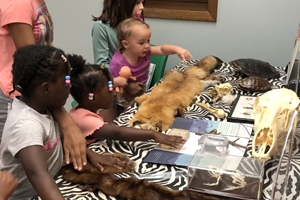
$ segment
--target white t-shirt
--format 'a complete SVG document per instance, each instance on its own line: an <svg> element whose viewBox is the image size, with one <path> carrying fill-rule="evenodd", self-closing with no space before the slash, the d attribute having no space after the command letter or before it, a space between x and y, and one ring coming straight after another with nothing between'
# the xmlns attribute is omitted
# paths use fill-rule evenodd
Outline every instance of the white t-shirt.
<svg viewBox="0 0 300 200"><path fill-rule="evenodd" d="M63 152L59 127L48 110L46 115L43 115L39 113L15 97L11 106L8 110L8 116L4 128L0 150L0 155L1 157L0 162L1 170L6 171L12 171L13 175L18 179L19 183L17 188L10 199L28 199L37 194L28 179L17 155L20 150L26 147L36 145L43 146L45 158L47 160L48 170L51 176L55 176L61 169L63 162Z"/></svg>

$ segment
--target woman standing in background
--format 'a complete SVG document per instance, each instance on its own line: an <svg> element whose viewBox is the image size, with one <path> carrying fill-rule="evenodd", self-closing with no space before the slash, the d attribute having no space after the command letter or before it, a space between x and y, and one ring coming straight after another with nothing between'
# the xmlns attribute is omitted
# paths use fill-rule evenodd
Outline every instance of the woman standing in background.
<svg viewBox="0 0 300 200"><path fill-rule="evenodd" d="M93 17L93 21L95 21L94 25L92 29L92 35L94 59L94 63L105 67L109 68L109 64L115 52L119 46L119 42L117 36L116 30L116 26L125 19L133 17L137 17L138 12L142 17L142 13L144 8L144 0L103 0L103 7L102 14L98 17Z"/></svg>
<svg viewBox="0 0 300 200"><path fill-rule="evenodd" d="M93 17L94 25L92 29L92 38L94 58L94 63L109 69L109 65L112 58L114 54L119 46L119 42L117 36L116 27L119 23L128 18L135 17L137 18L139 16L143 18L144 0L104 0L102 14L98 17ZM139 85L145 85L141 82L132 82L127 85L125 94L123 95L129 99L145 90ZM100 111L100 113L103 117L105 121L111 123L119 114L119 110L115 107Z"/></svg>

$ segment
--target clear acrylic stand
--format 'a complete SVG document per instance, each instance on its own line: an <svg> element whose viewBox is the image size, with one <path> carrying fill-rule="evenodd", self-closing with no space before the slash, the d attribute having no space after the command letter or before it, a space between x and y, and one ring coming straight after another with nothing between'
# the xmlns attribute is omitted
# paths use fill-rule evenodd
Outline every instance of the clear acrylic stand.
<svg viewBox="0 0 300 200"><path fill-rule="evenodd" d="M299 113L296 111L294 111L291 123L286 137L282 152L279 158L279 162L274 162L274 165L277 165L277 169L275 173L272 186L272 190L270 192L271 200L283 200L287 199L287 193L289 188L287 186L289 178L290 161L291 161L296 131L296 126L298 127L299 126L298 121L298 117Z"/></svg>

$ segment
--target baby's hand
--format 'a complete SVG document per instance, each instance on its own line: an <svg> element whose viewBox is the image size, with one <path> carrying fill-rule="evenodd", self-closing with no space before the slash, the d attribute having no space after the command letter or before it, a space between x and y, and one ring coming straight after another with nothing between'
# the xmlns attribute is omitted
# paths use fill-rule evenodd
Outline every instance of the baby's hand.
<svg viewBox="0 0 300 200"><path fill-rule="evenodd" d="M162 133L156 132L155 137L155 141L162 144L167 144L165 145L171 146L175 148L178 148L178 144L183 144L187 141L181 138L183 137L179 136L167 135Z"/></svg>
<svg viewBox="0 0 300 200"><path fill-rule="evenodd" d="M185 49L181 48L177 51L177 53L178 57L183 60L184 63L186 63L186 61L190 61L191 58L193 58L189 51Z"/></svg>
<svg viewBox="0 0 300 200"><path fill-rule="evenodd" d="M2 196L3 199L7 199L12 195L18 184L18 183L17 179L13 176L11 172L1 172L0 175L0 196L1 194L0 200Z"/></svg>
<svg viewBox="0 0 300 200"><path fill-rule="evenodd" d="M122 168L125 163L123 162L118 158L106 155L103 155L99 154L95 156L94 155L93 159L90 159L91 164L95 167L101 171L105 170L104 169L102 165L105 165L117 168L118 169L122 169Z"/></svg>

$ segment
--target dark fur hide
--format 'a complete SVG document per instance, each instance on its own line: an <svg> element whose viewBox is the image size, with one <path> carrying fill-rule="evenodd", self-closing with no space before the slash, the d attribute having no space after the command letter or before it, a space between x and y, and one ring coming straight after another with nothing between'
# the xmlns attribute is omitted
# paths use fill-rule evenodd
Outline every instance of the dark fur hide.
<svg viewBox="0 0 300 200"><path fill-rule="evenodd" d="M219 198L204 194L194 192L186 190L181 191L179 190L172 190L165 187L165 186L154 183L149 182L145 179L139 180L131 177L129 178L125 178L117 179L112 172L114 171L121 172L128 172L133 170L127 165L131 161L127 160L122 170L116 170L110 167L102 172L88 163L81 172L75 171L71 164L63 166L61 171L64 179L75 184L80 184L80 188L84 190L92 191L99 190L106 194L111 196L124 198L132 200L201 200L220 200L225 198ZM112 156L120 157L121 154L116 154Z"/></svg>
<svg viewBox="0 0 300 200"><path fill-rule="evenodd" d="M190 66L183 72L179 72L176 70L166 72L164 79L160 84L153 88L151 92L135 98L135 100L139 105L138 111L128 123L132 126L139 125L140 128L145 129L149 129L159 131L167 131L174 121L176 113L183 117L184 115L184 109L190 105L195 96L201 93L203 89L202 80L212 80L223 81L222 77L216 77L211 74L215 68L221 64L221 60L213 56L207 56L199 61L195 66Z"/></svg>

